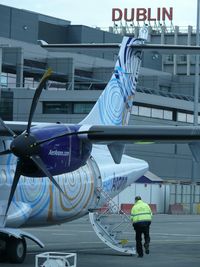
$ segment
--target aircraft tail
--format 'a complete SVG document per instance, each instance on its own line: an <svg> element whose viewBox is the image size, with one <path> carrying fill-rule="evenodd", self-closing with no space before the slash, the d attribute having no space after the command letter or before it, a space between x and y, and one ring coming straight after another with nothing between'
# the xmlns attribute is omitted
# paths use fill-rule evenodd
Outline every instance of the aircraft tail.
<svg viewBox="0 0 200 267"><path fill-rule="evenodd" d="M138 38L124 37L119 52L117 61L115 65L114 71L111 78L103 92L91 111L88 115L80 124L99 125L127 125L129 120L130 114L132 107L133 98L135 94L136 86L138 80L138 76L140 68L142 56L142 50L135 45L139 44L143 44L147 37L148 32L146 28L143 28L140 33Z"/></svg>

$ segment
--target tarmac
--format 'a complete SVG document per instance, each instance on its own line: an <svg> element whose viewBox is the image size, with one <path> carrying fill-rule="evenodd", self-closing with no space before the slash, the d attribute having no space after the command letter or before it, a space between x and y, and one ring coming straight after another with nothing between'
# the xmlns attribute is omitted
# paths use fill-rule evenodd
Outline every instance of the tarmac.
<svg viewBox="0 0 200 267"><path fill-rule="evenodd" d="M151 235L150 254L146 255L142 258L137 258L137 256L124 255L114 251L108 247L97 237L90 224L88 216L75 221L58 226L54 226L43 228L39 228L23 229L37 236L45 244L45 248L43 249L38 248L34 243L28 241L28 250L26 258L23 264L0 263L1 267L21 266L22 267L35 267L35 255L48 251L61 252L73 252L77 253L77 267L108 267L112 266L117 267L125 266L162 267L200 267L200 215L167 215L159 214L154 216L150 231ZM130 236L134 235L134 231L130 231Z"/></svg>

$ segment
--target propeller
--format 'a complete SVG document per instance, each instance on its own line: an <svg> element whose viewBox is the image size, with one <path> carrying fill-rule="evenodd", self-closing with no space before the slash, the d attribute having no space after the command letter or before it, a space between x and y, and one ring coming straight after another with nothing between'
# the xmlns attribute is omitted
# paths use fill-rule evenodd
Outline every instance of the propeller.
<svg viewBox="0 0 200 267"><path fill-rule="evenodd" d="M2 151L1 150L0 155L4 155L12 153L11 150L7 149L9 150Z"/></svg>
<svg viewBox="0 0 200 267"><path fill-rule="evenodd" d="M17 185L18 184L21 173L21 165L19 161L18 160L16 167L15 173L12 185L9 197L6 210L5 217L6 218L10 205L12 201L12 199L14 195Z"/></svg>
<svg viewBox="0 0 200 267"><path fill-rule="evenodd" d="M0 124L13 136L14 139L17 135L4 123L4 122L0 117Z"/></svg>
<svg viewBox="0 0 200 267"><path fill-rule="evenodd" d="M14 154L18 158L15 172L6 209L5 217L6 219L7 214L17 187L20 177L23 172L23 161L27 159L32 160L35 165L43 172L64 196L66 195L51 174L40 157L39 154L40 149L40 145L55 139L67 136L83 134L92 133L92 131L69 132L58 135L44 140L38 141L36 139L31 133L30 131L33 118L38 102L46 81L47 81L52 73L52 69L48 69L44 74L38 86L35 91L30 110L29 114L27 127L25 131L19 135L16 135L15 132L8 127L0 117L0 123L2 127L6 129L13 138L13 139L10 145L10 149L5 150L0 152L0 156L3 155Z"/></svg>
<svg viewBox="0 0 200 267"><path fill-rule="evenodd" d="M11 142L10 149L5 150L0 152L0 155L6 155L11 153L18 157L16 168L12 185L6 209L5 217L6 219L7 214L15 192L18 183L22 172L22 161L27 158L31 159L36 165L44 174L46 176L50 179L62 194L65 195L65 194L59 185L48 170L42 160L38 155L39 147L33 146L36 141L35 137L30 134L30 130L33 118L38 102L40 96L46 81L47 81L52 73L52 69L48 69L44 74L35 92L32 102L29 115L27 127L25 132L17 136L4 122L0 117L0 123L2 127L6 129L13 138L13 141Z"/></svg>
<svg viewBox="0 0 200 267"><path fill-rule="evenodd" d="M29 115L28 123L26 131L26 134L29 135L30 133L30 129L34 113L40 97L42 91L46 82L51 75L52 73L52 71L50 67L44 74L36 90L33 98L31 107Z"/></svg>

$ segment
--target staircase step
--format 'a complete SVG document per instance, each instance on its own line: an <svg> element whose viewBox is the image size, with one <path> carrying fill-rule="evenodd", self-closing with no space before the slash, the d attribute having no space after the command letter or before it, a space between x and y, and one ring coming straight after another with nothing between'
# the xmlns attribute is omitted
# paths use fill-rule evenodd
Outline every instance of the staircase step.
<svg viewBox="0 0 200 267"><path fill-rule="evenodd" d="M132 228L132 224L130 218L130 216L125 214L124 212L120 210L119 206L111 199L108 193L104 191L101 187L98 187L97 190L100 195L100 199L105 199L103 208L89 210L89 217L94 230L99 238L108 246L116 251L132 255L137 254L133 246L131 246L130 237L134 236L129 234L131 229L127 232L127 227Z"/></svg>

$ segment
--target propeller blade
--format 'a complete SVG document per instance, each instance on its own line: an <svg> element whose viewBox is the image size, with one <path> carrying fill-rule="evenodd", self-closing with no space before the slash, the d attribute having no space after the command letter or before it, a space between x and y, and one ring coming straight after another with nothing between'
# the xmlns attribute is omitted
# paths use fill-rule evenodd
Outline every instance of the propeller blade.
<svg viewBox="0 0 200 267"><path fill-rule="evenodd" d="M11 188L10 194L9 197L7 206L5 216L6 217L11 203L16 189L17 185L19 181L19 179L21 175L21 165L18 161L17 163L15 173L13 181Z"/></svg>
<svg viewBox="0 0 200 267"><path fill-rule="evenodd" d="M30 132L31 123L32 123L33 116L35 112L36 107L40 96L46 81L47 81L52 73L52 70L49 68L44 74L35 92L32 102L30 111L29 116L27 128L26 132L28 136Z"/></svg>
<svg viewBox="0 0 200 267"><path fill-rule="evenodd" d="M4 150L6 151L2 151L0 152L0 156L3 155L4 155L12 153L11 150Z"/></svg>
<svg viewBox="0 0 200 267"><path fill-rule="evenodd" d="M11 135L15 138L17 136L14 132L14 131L11 130L4 122L0 117L0 123Z"/></svg>
<svg viewBox="0 0 200 267"><path fill-rule="evenodd" d="M34 156L29 157L34 161L34 162L41 170L44 174L44 175L48 177L51 181L58 189L64 196L65 194L59 185L48 170L43 162L39 156L34 155Z"/></svg>
<svg viewBox="0 0 200 267"><path fill-rule="evenodd" d="M101 131L82 131L78 132L74 132L66 133L56 136L40 141L37 142L33 144L33 146L37 146L42 144L53 140L59 138L66 136L69 136L83 134L94 133L103 132Z"/></svg>

